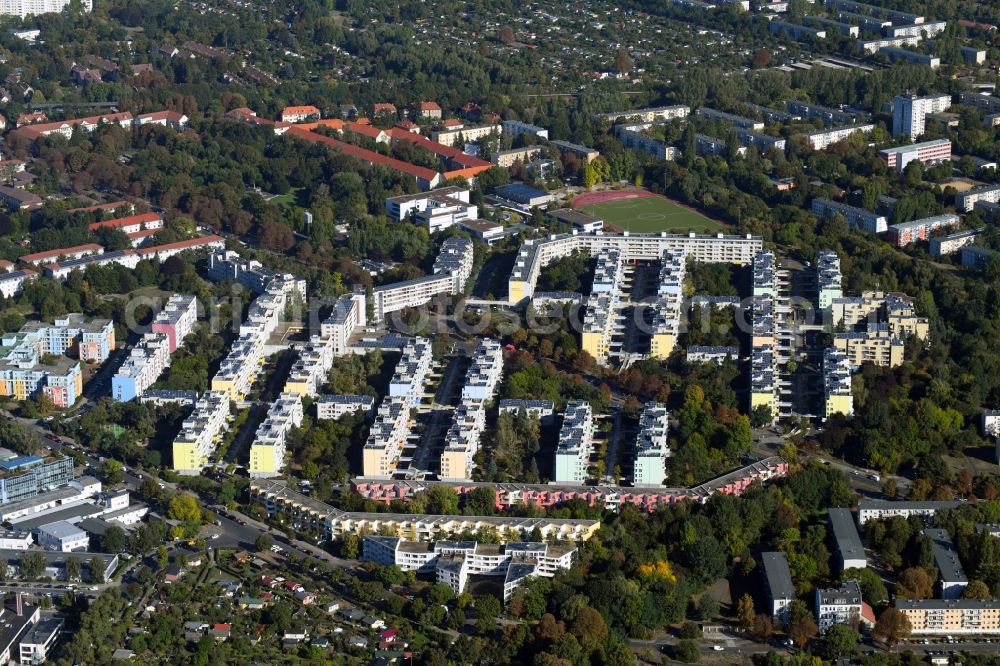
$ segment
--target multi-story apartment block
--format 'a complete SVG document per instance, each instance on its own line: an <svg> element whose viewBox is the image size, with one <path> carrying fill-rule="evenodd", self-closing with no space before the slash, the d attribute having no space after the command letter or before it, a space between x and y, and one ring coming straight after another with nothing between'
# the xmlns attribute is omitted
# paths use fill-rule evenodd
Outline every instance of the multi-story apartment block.
<svg viewBox="0 0 1000 666"><path fill-rule="evenodd" d="M422 573L436 572L437 582L449 584L456 594L461 594L469 575L502 576L515 583L508 588L505 584L505 601L509 600L518 583L533 575L552 576L558 570L571 568L576 551L575 547L525 542L509 542L503 545L481 544L474 541L438 541L434 543L408 541L395 537L365 536L363 543L363 559L387 566L398 566L401 570ZM530 566L531 572L515 571L515 576L510 575L511 569Z"/></svg>
<svg viewBox="0 0 1000 666"><path fill-rule="evenodd" d="M923 536L931 541L934 560L939 573L939 579L938 584L941 599L955 599L960 598L969 582L950 536L946 529L928 528L923 531Z"/></svg>
<svg viewBox="0 0 1000 666"><path fill-rule="evenodd" d="M1000 111L1000 98L992 95L975 92L963 92L959 94L959 99L961 104L981 109L985 111L989 114L994 114Z"/></svg>
<svg viewBox="0 0 1000 666"><path fill-rule="evenodd" d="M853 402L851 382L851 362L847 355L835 348L824 349L823 366L824 392L824 417L828 419L835 414L853 415Z"/></svg>
<svg viewBox="0 0 1000 666"><path fill-rule="evenodd" d="M284 465L287 439L292 429L301 425L303 418L303 409L299 394L282 393L269 408L266 418L257 429L250 450L248 471L251 478L269 478L279 475Z"/></svg>
<svg viewBox="0 0 1000 666"><path fill-rule="evenodd" d="M319 390L332 366L334 358L332 338L324 338L314 335L302 348L290 372L283 391L287 393L314 398L318 396Z"/></svg>
<svg viewBox="0 0 1000 666"><path fill-rule="evenodd" d="M0 295L6 298L11 298L21 293L25 284L34 279L37 275L36 271L29 269L22 269L24 270L12 271L0 274Z"/></svg>
<svg viewBox="0 0 1000 666"><path fill-rule="evenodd" d="M926 164L937 164L951 160L951 141L947 139L935 139L903 146L879 149L879 155L885 162L888 167L895 168L898 173L902 173L910 162L916 161Z"/></svg>
<svg viewBox="0 0 1000 666"><path fill-rule="evenodd" d="M881 323L869 323L866 331L857 331L838 333L834 334L834 346L837 351L845 355L852 369L858 368L865 362L870 362L878 366L895 367L902 363L905 346L903 340L890 332L887 324Z"/></svg>
<svg viewBox="0 0 1000 666"><path fill-rule="evenodd" d="M208 274L211 278L218 281L231 280L240 284L256 294L262 294L267 291L272 282L277 278L283 289L295 290L304 301L306 294L306 284L304 280L297 280L291 274L280 275L264 267L258 261L242 259L236 252L219 250L209 254Z"/></svg>
<svg viewBox="0 0 1000 666"><path fill-rule="evenodd" d="M218 443L228 420L230 408L230 395L226 392L208 391L197 401L193 412L183 421L180 432L175 439L172 446L173 458L173 470L181 474L197 475L208 462Z"/></svg>
<svg viewBox="0 0 1000 666"><path fill-rule="evenodd" d="M620 249L613 247L601 249L598 255L593 278L591 291L593 294L618 291L620 288L624 273L624 266L622 262Z"/></svg>
<svg viewBox="0 0 1000 666"><path fill-rule="evenodd" d="M778 551L772 552L763 552L761 556L768 594L769 614L776 626L784 626L788 624L791 604L796 598L796 593L785 553Z"/></svg>
<svg viewBox="0 0 1000 666"><path fill-rule="evenodd" d="M485 427L485 406L481 401L471 400L463 400L455 411L453 423L445 437L445 446L439 458L439 479L446 481L467 480L471 478L474 467L474 457L478 451L481 435Z"/></svg>
<svg viewBox="0 0 1000 666"><path fill-rule="evenodd" d="M961 249L960 262L963 267L975 270L984 270L996 254L994 250L987 248L973 245L969 245Z"/></svg>
<svg viewBox="0 0 1000 666"><path fill-rule="evenodd" d="M751 369L750 410L752 411L758 408L766 408L773 419L778 416L778 388L776 374L776 357L772 346L764 345L753 349L751 356Z"/></svg>
<svg viewBox="0 0 1000 666"><path fill-rule="evenodd" d="M120 230L124 233L129 234L145 230L158 230L163 228L164 224L163 218L160 214L150 212L95 222L88 225L88 231L95 232L103 228L112 228Z"/></svg>
<svg viewBox="0 0 1000 666"><path fill-rule="evenodd" d="M570 401L567 405L555 455L555 483L583 483L586 479L592 448L594 429L592 408L586 401Z"/></svg>
<svg viewBox="0 0 1000 666"><path fill-rule="evenodd" d="M831 306L831 324L836 327L841 326L852 329L862 325L881 323L886 324L889 332L899 338L914 337L925 340L929 333L929 319L916 315L912 299L900 294L871 291L856 297L843 297L833 299Z"/></svg>
<svg viewBox="0 0 1000 666"><path fill-rule="evenodd" d="M807 133L803 135L810 144L814 150L821 150L841 141L846 140L852 136L859 133L867 134L874 130L874 125L869 123L861 123L851 125L835 127L831 128Z"/></svg>
<svg viewBox="0 0 1000 666"><path fill-rule="evenodd" d="M898 61L924 65L936 70L940 67L941 61L939 57L921 53L907 49L894 45L883 45L878 48L878 52L893 61ZM890 41L917 39L920 38L902 37Z"/></svg>
<svg viewBox="0 0 1000 666"><path fill-rule="evenodd" d="M925 96L903 95L895 97L893 101L893 124L892 133L894 137L906 135L915 140L925 132L925 120L927 115L946 111L951 105L951 96L947 94Z"/></svg>
<svg viewBox="0 0 1000 666"><path fill-rule="evenodd" d="M821 250L817 256L816 265L818 296L818 308L824 312L830 308L834 299L843 298L842 281L842 276L839 256L832 250Z"/></svg>
<svg viewBox="0 0 1000 666"><path fill-rule="evenodd" d="M816 589L815 611L820 632L824 633L835 624L840 624L857 626L862 621L862 597L859 584L854 580L845 582L840 588L822 589Z"/></svg>
<svg viewBox="0 0 1000 666"><path fill-rule="evenodd" d="M410 406L417 406L424 390L424 384L432 362L432 352L430 342L427 338L415 338L404 345L401 358L398 362L389 384L389 396L403 399Z"/></svg>
<svg viewBox="0 0 1000 666"><path fill-rule="evenodd" d="M727 142L726 140L699 133L695 135L695 142L696 154L706 156L721 156L727 154ZM740 146L737 150L737 155L746 155L746 149L744 146Z"/></svg>
<svg viewBox="0 0 1000 666"><path fill-rule="evenodd" d="M926 240L935 232L941 229L958 226L961 221L959 216L954 214L941 214L908 222L891 225L888 229L888 241L898 247L904 247L915 242Z"/></svg>
<svg viewBox="0 0 1000 666"><path fill-rule="evenodd" d="M788 112L799 118L806 119L820 118L826 126L833 126L850 125L858 122L864 116L860 112L835 109L799 100L785 100L785 105Z"/></svg>
<svg viewBox="0 0 1000 666"><path fill-rule="evenodd" d="M754 147L760 150L765 151L773 149L781 151L784 151L786 146L786 140L768 135L740 128L736 128L735 134L742 145L748 147Z"/></svg>
<svg viewBox="0 0 1000 666"><path fill-rule="evenodd" d="M0 5L0 15L11 16L16 16L23 18L34 15L49 13L59 13L71 4L70 0L1 0ZM92 0L83 0L80 5L85 12L92 12L93 4Z"/></svg>
<svg viewBox="0 0 1000 666"><path fill-rule="evenodd" d="M863 525L870 520L878 520L898 516L905 519L912 516L933 517L937 511L957 508L961 505L961 501L905 501L883 500L860 500L858 507L858 523Z"/></svg>
<svg viewBox="0 0 1000 666"><path fill-rule="evenodd" d="M620 121L639 122L647 122L666 121L686 118L690 113L690 107L681 105L639 109L617 112L598 114L594 115L595 119L608 121L613 124Z"/></svg>
<svg viewBox="0 0 1000 666"><path fill-rule="evenodd" d="M333 356L340 356L347 353L350 339L355 330L365 326L367 322L366 301L364 294L348 294L340 297L334 306L329 318L321 323L321 337L331 339Z"/></svg>
<svg viewBox="0 0 1000 666"><path fill-rule="evenodd" d="M640 417L638 435L636 441L636 452L633 469L633 485L637 487L662 486L666 475L666 459L672 454L668 445L669 414L664 403L649 402L644 407Z"/></svg>
<svg viewBox="0 0 1000 666"><path fill-rule="evenodd" d="M679 152L677 148L668 145L664 142L648 135L644 132L652 125L645 123L640 124L622 125L615 125L615 135L626 149L634 150L648 155L657 159L670 161L674 160Z"/></svg>
<svg viewBox="0 0 1000 666"><path fill-rule="evenodd" d="M363 476L389 479L395 471L409 432L410 420L410 405L405 398L389 396L379 406L367 441L363 451Z"/></svg>
<svg viewBox="0 0 1000 666"><path fill-rule="evenodd" d="M494 152L490 160L499 167L504 168L511 168L519 161L523 164L527 164L535 158L543 153L545 149L543 145L533 145L520 148L515 148Z"/></svg>
<svg viewBox="0 0 1000 666"><path fill-rule="evenodd" d="M1000 203L1000 185L984 185L979 187L956 193L955 198L955 206L958 211L963 212L968 212L973 210L978 202Z"/></svg>
<svg viewBox="0 0 1000 666"><path fill-rule="evenodd" d="M947 25L946 21L922 21L918 23L907 23L901 24L895 23L884 30L887 37L898 37L911 36L932 38L944 31Z"/></svg>
<svg viewBox="0 0 1000 666"><path fill-rule="evenodd" d="M876 234L883 233L887 230L888 224L887 219L884 215L849 205L822 198L814 198L811 205L812 212L827 220L837 214L844 216L850 225L856 228Z"/></svg>
<svg viewBox="0 0 1000 666"><path fill-rule="evenodd" d="M606 364L611 345L618 295L617 291L597 293L588 298L581 330L581 349L591 355L598 364Z"/></svg>
<svg viewBox="0 0 1000 666"><path fill-rule="evenodd" d="M588 164L601 155L600 152L595 149L587 147L582 145L560 140L553 140L548 143L556 148L562 153L567 153L575 155L581 158L584 163Z"/></svg>
<svg viewBox="0 0 1000 666"><path fill-rule="evenodd" d="M373 396L357 395L321 395L316 402L317 420L335 420L346 414L361 411L367 417L372 415L374 408L374 400Z"/></svg>
<svg viewBox="0 0 1000 666"><path fill-rule="evenodd" d="M101 245L94 243L90 243L77 246L50 250L24 255L19 258L22 263L34 266L43 266L61 260L79 259L87 256L103 254L104 249Z"/></svg>
<svg viewBox="0 0 1000 666"><path fill-rule="evenodd" d="M462 392L462 401L471 400L484 402L492 399L503 374L503 349L499 342L485 337L479 343L473 355L472 364L467 374L466 383Z"/></svg>
<svg viewBox="0 0 1000 666"><path fill-rule="evenodd" d="M777 284L776 259L772 250L764 249L755 253L753 261L753 274L752 295L756 297L765 296L772 298L777 297Z"/></svg>
<svg viewBox="0 0 1000 666"><path fill-rule="evenodd" d="M461 128L440 130L431 132L431 140L449 147L462 146L466 143L475 142L492 135L499 136L503 133L504 129L500 124L484 124L475 126L465 125Z"/></svg>
<svg viewBox="0 0 1000 666"><path fill-rule="evenodd" d="M867 568L867 558L851 510L844 508L830 508L828 512L829 521L832 531L836 547L836 553L841 571L854 568L859 569Z"/></svg>
<svg viewBox="0 0 1000 666"><path fill-rule="evenodd" d="M903 613L909 621L912 635L917 636L986 635L995 635L1000 633L1000 600L996 599L985 600L965 599L932 599L914 600L896 599L895 608Z"/></svg>
<svg viewBox="0 0 1000 666"><path fill-rule="evenodd" d="M900 49L905 46L915 47L920 44L922 38L915 36L905 36L892 38L882 37L869 40L859 40L856 42L857 48L867 54L871 54L879 52L883 49Z"/></svg>
<svg viewBox="0 0 1000 666"><path fill-rule="evenodd" d="M131 351L128 357L112 378L112 398L122 403L141 396L158 378L170 363L170 346L168 336L163 333L147 333Z"/></svg>
<svg viewBox="0 0 1000 666"><path fill-rule="evenodd" d="M821 17L813 16L805 16L803 20L807 24L821 28L830 32L844 36L856 38L860 36L860 26L852 24Z"/></svg>
<svg viewBox="0 0 1000 666"><path fill-rule="evenodd" d="M828 36L825 29L811 27L777 19L773 19L769 21L769 30L772 35L785 35L797 40L814 39L824 39Z"/></svg>
<svg viewBox="0 0 1000 666"><path fill-rule="evenodd" d="M557 259L570 255L575 251L585 252L594 256L607 246L620 248L622 260L627 262L643 260L648 261L660 260L665 250L678 252L695 261L709 263L731 263L745 265L750 263L755 252L763 247L761 237L746 236L657 234L594 234L576 233L552 236L545 240L526 240L519 252L508 281L508 300L511 305L517 305L532 297L541 269Z"/></svg>
<svg viewBox="0 0 1000 666"><path fill-rule="evenodd" d="M764 128L764 123L755 119L715 110L707 107L701 107L696 110L695 115L705 120L716 122L723 122L736 127L753 130L759 130Z"/></svg>
<svg viewBox="0 0 1000 666"><path fill-rule="evenodd" d="M474 260L474 246L470 240L460 237L452 237L443 242L439 253L432 267L434 275L449 275L453 277L451 294L459 294L463 293L472 271Z"/></svg>
<svg viewBox="0 0 1000 666"><path fill-rule="evenodd" d="M931 256L939 257L955 253L959 251L966 246L974 243L985 230L985 228L980 228L962 231L944 236L930 238L929 249Z"/></svg>
<svg viewBox="0 0 1000 666"><path fill-rule="evenodd" d="M197 320L197 298L192 295L173 294L168 300L165 306L154 319L151 329L153 333L161 333L167 336L171 355L188 335L192 333Z"/></svg>
<svg viewBox="0 0 1000 666"><path fill-rule="evenodd" d="M514 137L523 134L527 134L547 140L550 137L547 129L524 122L513 120L506 120L501 123L504 132Z"/></svg>
<svg viewBox="0 0 1000 666"><path fill-rule="evenodd" d="M661 257L661 266L656 300L653 307L654 311L653 325L650 341L650 356L654 358L667 359L674 349L680 334L680 325L683 303L683 284L686 271L686 259L684 254L669 249L664 251Z"/></svg>

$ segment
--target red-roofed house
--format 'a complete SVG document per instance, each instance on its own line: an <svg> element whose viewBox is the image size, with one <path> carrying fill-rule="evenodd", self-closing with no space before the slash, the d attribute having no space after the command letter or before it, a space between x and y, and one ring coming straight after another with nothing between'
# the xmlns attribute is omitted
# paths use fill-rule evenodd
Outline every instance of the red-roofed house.
<svg viewBox="0 0 1000 666"><path fill-rule="evenodd" d="M282 111L281 118L282 122L294 123L311 120L317 120L321 118L321 112L317 107L310 105L302 106L288 106Z"/></svg>
<svg viewBox="0 0 1000 666"><path fill-rule="evenodd" d="M384 131L376 127L358 122L347 122L344 127L348 131L370 139L377 143L389 143L389 135Z"/></svg>
<svg viewBox="0 0 1000 666"><path fill-rule="evenodd" d="M435 102L421 102L419 105L419 117L430 119L438 119L442 118L442 108Z"/></svg>
<svg viewBox="0 0 1000 666"><path fill-rule="evenodd" d="M207 634L219 640L224 641L230 637L231 628L231 624L226 623L224 624L214 624Z"/></svg>
<svg viewBox="0 0 1000 666"><path fill-rule="evenodd" d="M462 107L461 114L468 120L474 121L479 119L482 114L482 110L480 106L473 102L468 102Z"/></svg>
<svg viewBox="0 0 1000 666"><path fill-rule="evenodd" d="M379 639L390 643L394 641L398 634L398 629L394 627L391 627L378 634Z"/></svg>
<svg viewBox="0 0 1000 666"><path fill-rule="evenodd" d="M45 113L39 112L33 113L23 113L18 116L16 124L18 127L29 124L42 123L49 121Z"/></svg>
<svg viewBox="0 0 1000 666"><path fill-rule="evenodd" d="M102 124L116 124L124 128L132 127L133 117L129 111L98 116L64 120L58 122L26 125L18 128L15 132L32 142L40 137L58 133L70 139L74 128L78 126L85 131L92 131Z"/></svg>
<svg viewBox="0 0 1000 666"><path fill-rule="evenodd" d="M459 129L464 127L464 123L456 118L444 119L440 124L442 128L450 130Z"/></svg>
<svg viewBox="0 0 1000 666"><path fill-rule="evenodd" d="M420 126L406 118L396 125L396 128L401 129L408 132L416 134L420 134Z"/></svg>
<svg viewBox="0 0 1000 666"><path fill-rule="evenodd" d="M104 213L106 212L116 214L122 212L131 213L134 209L134 205L130 202L123 200L114 202L90 206L71 209L67 212L71 214L78 213Z"/></svg>
<svg viewBox="0 0 1000 666"><path fill-rule="evenodd" d="M366 164L386 166L414 178L421 189L429 190L439 185L442 181L441 174L431 169L414 165L328 137L293 126L289 133L301 139L315 143L322 143L347 155L351 155Z"/></svg>
<svg viewBox="0 0 1000 666"><path fill-rule="evenodd" d="M164 225L163 217L156 213L144 213L136 215L96 222L89 225L88 230L92 232L102 228L117 228L127 234L143 230L162 229Z"/></svg>
<svg viewBox="0 0 1000 666"><path fill-rule="evenodd" d="M126 234L129 238L133 248L138 248L143 246L152 241L159 232L157 229L147 229L139 231L129 232Z"/></svg>
<svg viewBox="0 0 1000 666"><path fill-rule="evenodd" d="M397 115L397 108L393 104L389 103L376 103L374 106L374 116L383 115Z"/></svg>
<svg viewBox="0 0 1000 666"><path fill-rule="evenodd" d="M871 606L862 600L860 621L870 629L874 627L876 623L876 619L875 614Z"/></svg>
<svg viewBox="0 0 1000 666"><path fill-rule="evenodd" d="M496 123L500 122L501 118L500 114L495 112L488 112L482 115L482 119L484 122L491 123Z"/></svg>
<svg viewBox="0 0 1000 666"><path fill-rule="evenodd" d="M169 127L178 131L189 127L189 119L186 115L170 110L161 111L139 115L135 120L135 124L139 125L156 124Z"/></svg>

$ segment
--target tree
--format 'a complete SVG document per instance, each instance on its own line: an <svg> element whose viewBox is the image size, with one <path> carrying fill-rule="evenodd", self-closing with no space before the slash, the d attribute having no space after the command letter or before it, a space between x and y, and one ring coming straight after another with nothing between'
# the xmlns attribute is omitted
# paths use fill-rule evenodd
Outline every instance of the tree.
<svg viewBox="0 0 1000 666"><path fill-rule="evenodd" d="M100 557L93 557L89 562L88 566L89 582L93 584L101 584L105 582L104 574L105 568L105 563Z"/></svg>
<svg viewBox="0 0 1000 666"><path fill-rule="evenodd" d="M34 551L27 551L20 559L20 578L32 580L40 578L43 574L46 568L47 562L45 558L41 553Z"/></svg>
<svg viewBox="0 0 1000 666"><path fill-rule="evenodd" d="M629 73L634 67L634 63L625 49L621 48L617 53L614 62L614 66L618 73L623 76Z"/></svg>
<svg viewBox="0 0 1000 666"><path fill-rule="evenodd" d="M846 582L855 579L858 583L862 594L862 598L871 605L875 606L881 604L889 599L888 591L879 574L869 568L862 569L846 569L841 576L841 582Z"/></svg>
<svg viewBox="0 0 1000 666"><path fill-rule="evenodd" d="M124 551L128 544L128 536L123 528L116 526L110 526L100 538L101 547L103 552L115 554Z"/></svg>
<svg viewBox="0 0 1000 666"><path fill-rule="evenodd" d="M602 615L596 610L589 606L583 606L569 626L569 630L577 639L584 650L591 653L600 648L607 640L609 633L609 629Z"/></svg>
<svg viewBox="0 0 1000 666"><path fill-rule="evenodd" d="M448 486L440 485L434 485L426 493L426 509L428 513L438 515L455 515L459 513L459 498L456 490Z"/></svg>
<svg viewBox="0 0 1000 666"><path fill-rule="evenodd" d="M768 67L771 61L771 53L766 49L760 49L755 51L752 57L752 64L755 69L762 69Z"/></svg>
<svg viewBox="0 0 1000 666"><path fill-rule="evenodd" d="M695 623L687 620L681 627L678 635L683 639L697 639L702 637L702 629Z"/></svg>
<svg viewBox="0 0 1000 666"><path fill-rule="evenodd" d="M967 599L991 599L993 596L988 586L982 580L974 579L967 585L962 594L962 598Z"/></svg>
<svg viewBox="0 0 1000 666"><path fill-rule="evenodd" d="M197 498L193 495L185 493L180 493L171 498L168 506L167 515L169 519L189 522L201 523L201 510Z"/></svg>
<svg viewBox="0 0 1000 666"><path fill-rule="evenodd" d="M679 641L675 650L675 656L677 660L686 663L697 663L700 659L700 650L698 642L694 640L687 639Z"/></svg>
<svg viewBox="0 0 1000 666"><path fill-rule="evenodd" d="M901 640L909 636L912 630L911 624L906 614L893 607L888 607L878 619L873 631L873 636L891 647L895 645Z"/></svg>
<svg viewBox="0 0 1000 666"><path fill-rule="evenodd" d="M910 567L902 572L897 580L896 591L897 596L909 599L923 599L930 598L933 594L934 582L928 574L926 570L921 567Z"/></svg>
<svg viewBox="0 0 1000 666"><path fill-rule="evenodd" d="M477 616L476 628L479 633L484 634L492 632L496 627L496 621L502 611L502 606L499 600L493 595L486 594L476 599L474 606Z"/></svg>
<svg viewBox="0 0 1000 666"><path fill-rule="evenodd" d="M760 641L767 641L773 633L773 622L771 616L765 613L760 613L755 616L752 631L753 635Z"/></svg>
<svg viewBox="0 0 1000 666"><path fill-rule="evenodd" d="M512 45L516 40L515 35L510 25L505 25L500 28L499 38L502 43L506 45Z"/></svg>
<svg viewBox="0 0 1000 666"><path fill-rule="evenodd" d="M737 620L742 631L749 631L753 627L756 615L753 598L746 592L738 601L737 610Z"/></svg>
<svg viewBox="0 0 1000 666"><path fill-rule="evenodd" d="M827 656L832 660L836 659L842 656L849 656L853 654L856 649L859 639L858 632L849 626L841 624L835 624L828 629L825 635L825 643Z"/></svg>
<svg viewBox="0 0 1000 666"><path fill-rule="evenodd" d="M75 581L81 579L82 569L82 562L79 557L73 556L69 556L66 561L65 566L67 580Z"/></svg>
<svg viewBox="0 0 1000 666"><path fill-rule="evenodd" d="M270 534L266 533L262 533L257 538L255 544L256 549L260 552L268 551L273 545L274 541Z"/></svg>
<svg viewBox="0 0 1000 666"><path fill-rule="evenodd" d="M115 460L107 459L101 466L99 470L99 476L104 483L109 486L116 486L124 481L124 473L121 464Z"/></svg>
<svg viewBox="0 0 1000 666"><path fill-rule="evenodd" d="M356 559L359 557L361 550L361 542L359 537L354 534L344 534L340 541L340 556L346 559Z"/></svg>
<svg viewBox="0 0 1000 666"><path fill-rule="evenodd" d="M804 603L799 600L792 601L790 609L790 620L787 630L789 635L797 646L803 647L813 638L818 634L818 627L813 618L813 613Z"/></svg>

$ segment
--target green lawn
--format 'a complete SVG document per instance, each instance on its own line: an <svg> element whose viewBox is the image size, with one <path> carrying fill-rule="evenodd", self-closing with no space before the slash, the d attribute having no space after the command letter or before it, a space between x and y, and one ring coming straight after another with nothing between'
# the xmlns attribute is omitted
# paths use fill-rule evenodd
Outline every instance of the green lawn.
<svg viewBox="0 0 1000 666"><path fill-rule="evenodd" d="M712 220L692 210L687 209L662 197L644 197L646 198L626 199L599 204L580 206L578 210L602 218L607 225L626 231L641 233L650 233L662 231L680 233L692 231L699 233L714 233L726 229L723 224Z"/></svg>

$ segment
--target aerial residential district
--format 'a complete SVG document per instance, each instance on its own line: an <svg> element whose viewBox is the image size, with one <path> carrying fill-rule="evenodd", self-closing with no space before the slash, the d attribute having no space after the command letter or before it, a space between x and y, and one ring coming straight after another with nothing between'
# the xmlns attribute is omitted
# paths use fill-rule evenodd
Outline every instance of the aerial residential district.
<svg viewBox="0 0 1000 666"><path fill-rule="evenodd" d="M0 0L0 664L329 664L339 666L630 666L687 663L754 665L1000 666L1000 4L967 0L582 0L401 0Z"/></svg>

